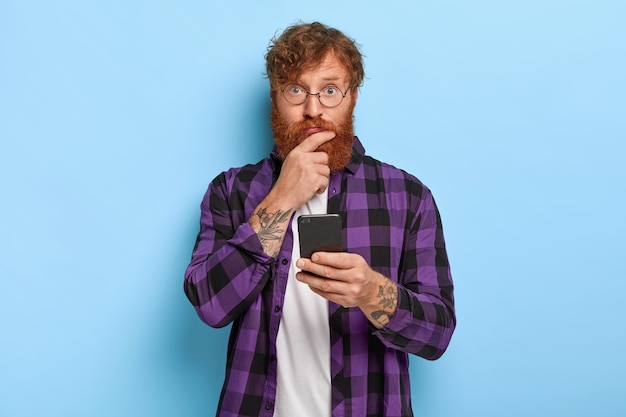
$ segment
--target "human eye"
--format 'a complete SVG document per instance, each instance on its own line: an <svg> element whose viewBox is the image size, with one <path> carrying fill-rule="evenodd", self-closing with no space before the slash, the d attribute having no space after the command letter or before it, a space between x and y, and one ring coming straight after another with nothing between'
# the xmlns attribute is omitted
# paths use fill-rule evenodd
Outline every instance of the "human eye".
<svg viewBox="0 0 626 417"><path fill-rule="evenodd" d="M294 96L303 94L304 89L299 85L295 84L291 84L289 85L288 85L285 91L289 93L290 95L294 95Z"/></svg>
<svg viewBox="0 0 626 417"><path fill-rule="evenodd" d="M329 96L335 95L340 93L340 91L337 86L332 85L328 85L330 86L326 86L322 91L322 94Z"/></svg>

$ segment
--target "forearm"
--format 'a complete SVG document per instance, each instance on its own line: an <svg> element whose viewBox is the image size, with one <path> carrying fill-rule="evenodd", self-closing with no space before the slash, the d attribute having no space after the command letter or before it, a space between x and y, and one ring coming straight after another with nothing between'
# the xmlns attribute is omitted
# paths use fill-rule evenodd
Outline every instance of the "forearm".
<svg viewBox="0 0 626 417"><path fill-rule="evenodd" d="M431 359L435 359L442 355L449 343L456 321L452 302L447 302L443 299L427 293L416 294L398 285L378 272L374 289L370 301L359 306L361 310L368 319L377 329L382 330L379 334L388 346Z"/></svg>
<svg viewBox="0 0 626 417"><path fill-rule="evenodd" d="M398 292L398 299L397 308L394 315L384 328L375 332L383 342L387 346L420 356L426 359L433 360L438 359L445 351L449 344L456 325L456 320L453 302L436 294L426 292L417 294L401 286L397 286Z"/></svg>
<svg viewBox="0 0 626 417"><path fill-rule="evenodd" d="M284 239L289 223L294 212L294 209L284 202L278 201L268 196L254 211L248 222L257 235L265 253L274 258L278 255Z"/></svg>
<svg viewBox="0 0 626 417"><path fill-rule="evenodd" d="M249 224L245 222L237 225L236 220L231 218L227 210L217 210L209 205L209 201L223 201L222 197L216 197L209 193L203 201L200 230L190 263L185 273L184 291L195 308L200 318L209 325L216 327L224 326L236 318L260 293L271 273L272 258L265 254L256 234Z"/></svg>
<svg viewBox="0 0 626 417"><path fill-rule="evenodd" d="M392 319L396 312L397 307L398 291L396 285L389 279L379 273L372 271L375 275L373 279L371 295L368 300L359 306L361 310L367 318L376 328L381 329Z"/></svg>

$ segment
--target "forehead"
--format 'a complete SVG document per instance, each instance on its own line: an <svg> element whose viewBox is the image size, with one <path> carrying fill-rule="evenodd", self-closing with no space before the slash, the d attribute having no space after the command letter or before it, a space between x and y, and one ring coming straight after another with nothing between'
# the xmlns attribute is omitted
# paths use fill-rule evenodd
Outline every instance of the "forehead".
<svg viewBox="0 0 626 417"><path fill-rule="evenodd" d="M349 72L343 63L333 53L329 51L318 65L315 65L305 69L297 76L296 81L302 83L326 83L330 82L337 83L342 82L340 83L349 82Z"/></svg>

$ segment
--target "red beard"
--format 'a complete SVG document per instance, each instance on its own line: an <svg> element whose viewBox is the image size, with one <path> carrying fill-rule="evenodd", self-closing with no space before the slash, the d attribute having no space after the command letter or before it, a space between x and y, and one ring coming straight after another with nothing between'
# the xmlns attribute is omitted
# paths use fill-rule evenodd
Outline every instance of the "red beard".
<svg viewBox="0 0 626 417"><path fill-rule="evenodd" d="M280 159L284 160L289 153L306 138L305 129L314 126L335 132L336 136L332 139L319 146L316 150L327 153L329 158L329 167L332 173L344 169L350 161L352 154L352 147L355 139L353 125L353 120L352 111L350 111L350 115L338 125L320 118L308 119L288 125L281 117L274 105L271 112L271 124L274 135L274 139Z"/></svg>

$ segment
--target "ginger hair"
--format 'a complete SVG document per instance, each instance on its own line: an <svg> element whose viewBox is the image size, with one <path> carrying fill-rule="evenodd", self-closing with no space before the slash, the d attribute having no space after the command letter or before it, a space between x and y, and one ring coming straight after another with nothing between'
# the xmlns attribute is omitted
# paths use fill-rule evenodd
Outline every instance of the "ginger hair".
<svg viewBox="0 0 626 417"><path fill-rule="evenodd" d="M328 53L333 53L349 72L349 88L356 89L362 85L364 77L363 57L355 41L340 31L318 22L304 24L298 24L285 29L280 36L273 38L266 54L266 74L269 80L271 89L275 89L289 82L295 81L300 74L319 65Z"/></svg>

